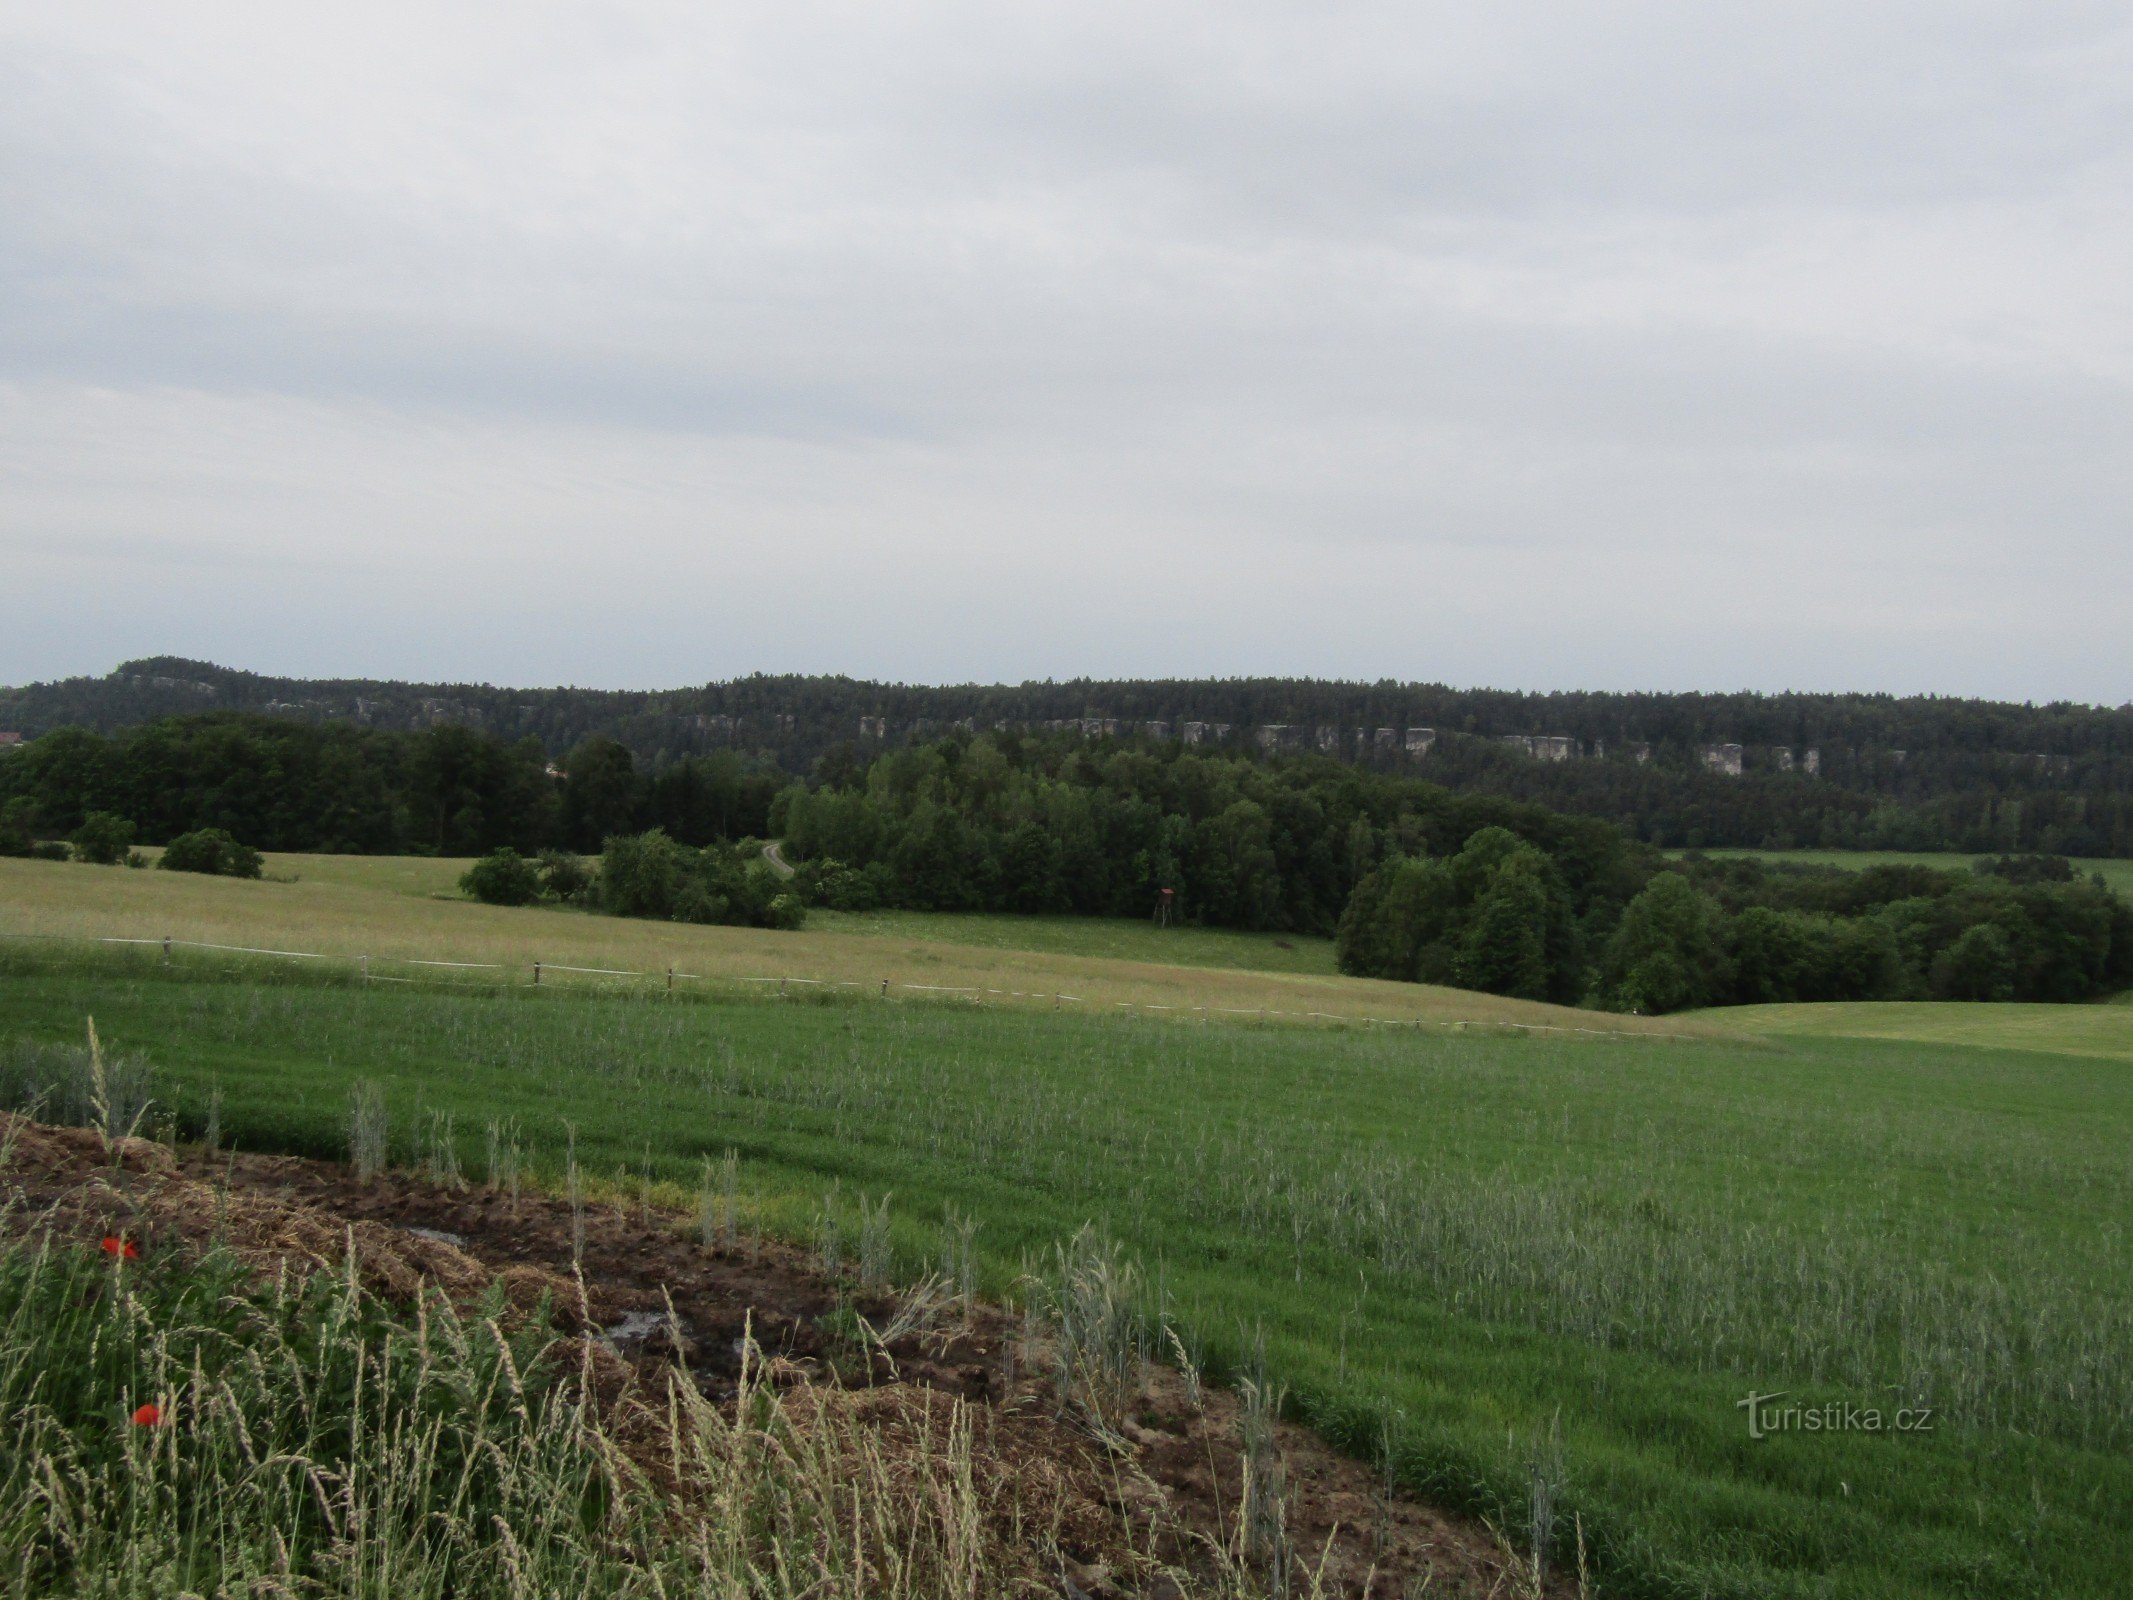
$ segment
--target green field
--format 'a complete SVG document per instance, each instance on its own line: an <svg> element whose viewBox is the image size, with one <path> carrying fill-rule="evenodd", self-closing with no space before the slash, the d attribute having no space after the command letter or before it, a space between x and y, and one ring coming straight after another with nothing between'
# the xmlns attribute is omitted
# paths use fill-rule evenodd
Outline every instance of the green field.
<svg viewBox="0 0 2133 1600"><path fill-rule="evenodd" d="M458 880L472 863L466 859L431 857L268 853L264 858L266 877L274 881L328 885L430 898L463 899ZM158 857L161 850L149 849L143 853Z"/></svg>
<svg viewBox="0 0 2133 1600"><path fill-rule="evenodd" d="M1595 1017L1569 1008L1452 989L1334 975L1324 942L1093 919L899 914L868 918L817 917L797 932L613 917L562 907L495 907L470 902L453 887L464 863L416 858L273 856L264 881L0 858L0 938L161 939L311 953L349 967L368 958L374 974L406 977L413 962L461 962L466 981L528 983L541 962L547 983L616 985L615 970L657 986L671 967L685 987L779 984L781 980L897 995L954 992L980 1003L1038 1007L1139 1008L1197 1018L1244 1013L1297 1023L1346 1019L1441 1025L1502 1023L1670 1033L1720 1031L1713 1024L1667 1018Z"/></svg>
<svg viewBox="0 0 2133 1600"><path fill-rule="evenodd" d="M1191 927L1158 928L1149 922L1086 917L904 911L840 912L819 910L809 912L808 929L838 935L946 943L996 951L1081 956L1180 966L1332 976L1336 971L1330 938ZM265 858L269 880L447 900L464 899L457 883L470 863L464 859L272 853Z"/></svg>
<svg viewBox="0 0 2133 1600"><path fill-rule="evenodd" d="M1980 856L1969 854L1873 851L1809 850L1772 850L1737 848L1714 848L1700 852L1714 858L1754 858L1775 864L1788 863L1839 867L1850 871L1878 865L1917 865L1946 870L1968 870ZM2072 865L2080 875L2101 874L2107 886L2122 896L2133 899L2133 858L2073 858ZM1690 852L1670 851L1676 857Z"/></svg>
<svg viewBox="0 0 2133 1600"><path fill-rule="evenodd" d="M2133 1012L2122 995L2115 1002L2092 1005L2000 1004L1952 1002L1883 1002L1771 1005L1728 1008L1703 1014L1745 1031L1784 1036L1839 1036L2095 1056L2133 1064Z"/></svg>
<svg viewBox="0 0 2133 1600"><path fill-rule="evenodd" d="M811 911L808 927L826 933L955 944L996 951L1083 956L1194 967L1330 976L1336 972L1330 938L1195 928L1159 929L1146 922L1064 916L1027 916L899 911L841 913ZM458 878L469 863L449 858L269 855L268 875L294 881L431 898L459 899ZM1881 864L1921 865L1946 870L1967 870L1976 856L1926 853L1795 850L1712 849L1703 854L1837 867L1853 871ZM2079 874L2101 874L2109 888L2133 901L2133 859L2083 858L2072 863Z"/></svg>
<svg viewBox="0 0 2133 1600"><path fill-rule="evenodd" d="M362 987L338 971L29 943L0 944L0 1037L76 1038L90 1012L108 1041L156 1063L167 1100L195 1120L215 1089L245 1145L339 1154L350 1085L365 1076L383 1083L406 1156L427 1113L450 1112L472 1171L486 1118L516 1117L553 1174L568 1120L593 1165L691 1183L703 1155L737 1147L759 1216L803 1236L827 1201L893 1193L902 1251L914 1267L938 1245L944 1205L977 1216L992 1284L1007 1289L1022 1262L1092 1220L1136 1252L1190 1336L1219 1369L1264 1337L1268 1366L1327 1432L1367 1452L1387 1429L1408 1482L1522 1532L1536 1440L1559 1421L1567 1464L1561 1549L1574 1512L1603 1567L1603 1595L2122 1595L2133 1548L2133 1071L2112 1058L1803 1035L1770 1042L1174 1025L1136 1017L846 999L665 1001L577 992ZM1933 1406L1931 1432L1750 1435L1739 1402L1750 1390L1857 1407Z"/></svg>
<svg viewBox="0 0 2133 1600"><path fill-rule="evenodd" d="M1159 928L1147 922L1085 917L895 911L860 913L810 911L808 926L822 932L945 942L996 950L1087 956L1158 964L1285 973L1331 977L1337 972L1330 938L1190 927Z"/></svg>

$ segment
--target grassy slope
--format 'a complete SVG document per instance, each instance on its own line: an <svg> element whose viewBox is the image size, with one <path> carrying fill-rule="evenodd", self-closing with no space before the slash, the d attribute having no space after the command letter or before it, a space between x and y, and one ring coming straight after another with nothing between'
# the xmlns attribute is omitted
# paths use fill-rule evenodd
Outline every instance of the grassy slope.
<svg viewBox="0 0 2133 1600"><path fill-rule="evenodd" d="M1613 1017L1462 991L1295 972L1267 972L1236 965L1249 937L1178 931L1179 963L1162 965L1101 954L1058 953L827 927L794 933L636 921L565 910L491 907L437 895L456 874L452 863L336 857L274 857L269 871L296 882L251 882L50 862L0 860L0 934L162 937L326 954L498 963L523 982L534 963L661 973L671 966L708 979L811 978L879 991L880 982L974 989L1000 1000L1045 1005L1059 992L1100 1008L1127 1005L1323 1014L1336 1017L1604 1027L1632 1031L1710 1031L1710 1024ZM1130 937L1099 921L1075 930L1066 919L1028 919L1030 926L1066 943L1069 935L1123 948L1151 949L1167 936L1133 923ZM992 932L1025 919L973 918ZM1222 966L1189 964L1211 950L1224 953ZM963 919L939 918L915 925L929 929ZM547 982L587 981L549 971Z"/></svg>
<svg viewBox="0 0 2133 1600"><path fill-rule="evenodd" d="M1975 854L1821 850L1777 850L1717 848L1702 852L1713 857L1751 857L1777 863L1784 862L1841 867L1850 870L1888 864L1920 865L1947 870L1967 870L1979 857ZM2101 873L2109 887L2127 898L2133 898L2133 859L2113 858L2077 858L2072 863L2079 874ZM1679 855L1687 852L1675 851L1669 854Z"/></svg>
<svg viewBox="0 0 2133 1600"><path fill-rule="evenodd" d="M1186 927L1162 929L1141 921L1079 917L884 911L868 913L810 912L810 927L841 934L949 942L999 950L1085 955L1167 965L1276 972L1331 977L1336 973L1331 939Z"/></svg>
<svg viewBox="0 0 2133 1600"><path fill-rule="evenodd" d="M352 1080L381 1079L409 1154L419 1107L455 1113L472 1171L482 1118L515 1115L552 1171L566 1117L597 1170L629 1165L687 1183L701 1155L735 1145L772 1221L804 1231L829 1185L895 1194L901 1246L915 1258L934 1245L944 1203L978 1216L993 1281L1085 1220L1098 1219L1159 1270L1182 1317L1217 1357L1235 1360L1261 1327L1271 1365L1331 1430L1361 1448L1394 1416L1409 1477L1518 1525L1527 1440L1559 1415L1569 1461L1568 1503L1623 1579L1607 1591L1759 1595L2114 1594L2133 1557L2133 1461L2123 1446L2083 1448L2079 1430L2124 1423L2133 1202L2133 1073L2079 1059L1842 1040L1800 1040L1777 1050L1728 1043L1163 1026L1124 1016L765 1000L676 1005L585 994L359 988L309 968L273 968L265 982L159 969L152 953L0 946L0 1033L74 1037L89 1010L114 1046L148 1051L171 1075L165 1092L196 1115L211 1081L246 1143L336 1151ZM1748 1388L1882 1405L1901 1376L1949 1409L1934 1435L1748 1438L1736 1402ZM2033 1330L2089 1352L2053 1356L2023 1434L1991 1420L2005 1393L1962 1383ZM2108 1382L2081 1407L2050 1396L2077 1369Z"/></svg>
<svg viewBox="0 0 2133 1600"><path fill-rule="evenodd" d="M996 950L1089 956L1177 966L1258 970L1331 977L1336 973L1330 939L1197 928L1160 929L1138 920L892 911L849 913L812 911L810 929L843 935L960 944ZM301 882L459 899L458 878L469 863L462 860L409 857L367 857L289 854L268 856L268 875Z"/></svg>
<svg viewBox="0 0 2133 1600"><path fill-rule="evenodd" d="M1877 1002L1848 1004L1787 1004L1732 1008L1708 1014L1744 1030L1773 1035L1844 1037L1897 1040L2098 1057L2133 1063L2133 1008L2123 1003L2081 1006L1934 1002Z"/></svg>
<svg viewBox="0 0 2133 1600"><path fill-rule="evenodd" d="M265 873L271 879L396 893L423 897L462 898L458 880L472 863L466 859L407 856L363 856L332 854L269 853L265 858ZM143 853L158 857L161 851L152 849Z"/></svg>

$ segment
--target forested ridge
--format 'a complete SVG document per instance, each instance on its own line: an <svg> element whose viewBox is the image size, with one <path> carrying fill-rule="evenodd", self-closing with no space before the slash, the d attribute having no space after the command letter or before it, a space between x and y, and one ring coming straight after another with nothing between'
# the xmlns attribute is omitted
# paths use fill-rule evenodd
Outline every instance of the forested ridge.
<svg viewBox="0 0 2133 1600"><path fill-rule="evenodd" d="M974 731L1067 724L1092 743L1183 743L1255 757L1319 752L1350 764L1616 821L1642 840L1666 847L1805 847L2133 855L2133 707L2036 706L1936 697L1834 695L1519 693L1426 685L1277 679L1102 681L942 687L878 684L837 677L759 676L659 692L273 678L166 656L128 663L111 674L0 690L0 728L32 738L70 724L108 733L174 713L260 711L293 722L389 731L465 726L509 743L532 739L548 760L560 760L594 736L616 739L647 769L664 770L690 757L727 752L802 778L846 745L853 760L938 737L961 722ZM1504 741L1515 737L1560 740L1550 761ZM1736 759L1738 774L1709 765ZM1429 729L1426 751L1410 730Z"/></svg>

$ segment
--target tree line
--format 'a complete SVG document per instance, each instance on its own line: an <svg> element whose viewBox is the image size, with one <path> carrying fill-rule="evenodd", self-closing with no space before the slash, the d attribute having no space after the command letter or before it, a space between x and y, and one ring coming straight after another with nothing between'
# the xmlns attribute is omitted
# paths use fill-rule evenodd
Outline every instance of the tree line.
<svg viewBox="0 0 2133 1600"><path fill-rule="evenodd" d="M1620 826L1512 798L1311 756L1286 759L1017 731L949 736L868 756L849 744L831 749L805 784L727 750L648 766L616 740L593 737L553 764L540 746L450 725L410 732L219 713L167 719L109 736L62 729L0 758L0 849L59 833L108 852L210 832L247 850L411 852L494 857L469 890L508 903L548 897L628 915L792 927L806 906L1172 917L1205 926L1334 935L1345 972L1649 1011L1738 1002L1867 998L2082 999L2133 982L2133 913L2099 884L2080 880L2061 860L2005 857L1985 872L1884 868L1855 872L1696 858L1672 864ZM799 870L781 886L743 839L782 837Z"/></svg>
<svg viewBox="0 0 2133 1600"><path fill-rule="evenodd" d="M897 907L1150 917L1168 894L1175 916L1210 926L1330 935L1355 885L1388 854L1444 852L1490 825L1529 841L1553 861L1578 916L1620 904L1639 884L1638 848L1613 826L1487 795L1461 794L1418 780L1310 757L1275 763L1179 748L1093 747L1066 736L1007 733L956 736L826 772L820 784L787 788L776 801L769 821L801 868L803 887L821 903L837 908Z"/></svg>
<svg viewBox="0 0 2133 1600"><path fill-rule="evenodd" d="M1428 982L1646 1013L1735 1004L1870 1000L2083 1001L2133 985L2133 910L2097 880L2079 880L2063 857L1998 858L1965 870L1880 865L1863 871L1694 856L1654 869L1609 925L1577 922L1553 862L1524 842L1491 828L1448 858L1396 857L1362 880L1344 912L1335 946L1339 967L1349 974Z"/></svg>
<svg viewBox="0 0 2133 1600"><path fill-rule="evenodd" d="M651 772L718 751L801 778L858 735L861 718L880 718L889 744L929 742L960 722L976 730L1103 716L1135 727L1190 718L1229 725L1240 746L1260 726L1337 730L1355 763L1620 823L1640 839L1672 849L1729 846L1940 850L2133 856L2133 707L2019 705L1948 697L1822 694L1529 694L1417 684L1282 679L1095 681L940 687L881 684L829 676L754 676L671 691L624 691L276 678L163 656L126 663L113 673L0 690L0 727L34 735L73 724L108 733L166 715L213 709L273 713L285 720L406 733L451 723L508 743L531 739L554 762L593 739L615 740ZM1562 734L1606 756L1543 763L1500 744L1505 734ZM1420 758L1375 746L1376 728L1433 727L1438 741ZM1714 741L1744 744L1747 770L1737 779L1704 771L1699 751ZM1819 775L1781 771L1774 752L1818 750Z"/></svg>
<svg viewBox="0 0 2133 1600"><path fill-rule="evenodd" d="M1572 812L1609 818L1645 841L1666 849L1744 848L2043 854L2109 857L2133 856L2133 762L2105 755L2064 769L1983 749L1908 750L1898 762L1887 751L1838 762L1825 750L1821 776L1751 766L1738 778L1695 769L1685 747L1674 761L1621 759L1538 762L1487 738L1441 737L1424 766L1430 777L1451 787L1496 793Z"/></svg>
<svg viewBox="0 0 2133 1600"><path fill-rule="evenodd" d="M775 769L726 750L645 766L612 738L587 739L556 766L537 740L509 740L451 724L413 732L304 722L240 713L211 713L167 718L107 735L77 728L55 730L0 758L0 805L13 804L17 827L37 836L65 837L96 812L125 818L145 842L158 843L201 829L219 829L259 850L473 856L506 846L529 854L552 847L597 853L608 836L657 828L691 846L764 832L771 802L786 779Z"/></svg>

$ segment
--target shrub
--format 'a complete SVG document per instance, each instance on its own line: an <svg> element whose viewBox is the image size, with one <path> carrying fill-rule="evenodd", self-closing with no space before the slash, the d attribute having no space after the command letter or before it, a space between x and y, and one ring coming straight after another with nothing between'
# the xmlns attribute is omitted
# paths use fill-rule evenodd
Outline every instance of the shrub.
<svg viewBox="0 0 2133 1600"><path fill-rule="evenodd" d="M541 897L542 877L538 864L508 847L502 847L477 860L460 878L460 887L464 892L485 903L494 905L519 906L530 904Z"/></svg>
<svg viewBox="0 0 2133 1600"><path fill-rule="evenodd" d="M224 829L208 828L183 834L170 841L157 863L159 869L255 879L262 875L263 859L260 852L240 843Z"/></svg>
<svg viewBox="0 0 2133 1600"><path fill-rule="evenodd" d="M684 882L691 851L672 840L663 830L655 829L639 835L609 837L604 844L598 890L603 908L612 914L663 919L674 918L682 908Z"/></svg>
<svg viewBox="0 0 2133 1600"><path fill-rule="evenodd" d="M870 872L855 869L832 857L801 864L792 881L792 889L807 903L837 911L858 912L877 909L883 901L880 889Z"/></svg>
<svg viewBox="0 0 2133 1600"><path fill-rule="evenodd" d="M545 895L556 900L574 904L581 903L589 898L594 886L593 874L581 858L570 852L551 848L542 851L538 857L542 890Z"/></svg>
<svg viewBox="0 0 2133 1600"><path fill-rule="evenodd" d="M91 811L69 838L76 860L92 864L118 864L124 861L133 842L136 827L131 821L107 811Z"/></svg>
<svg viewBox="0 0 2133 1600"><path fill-rule="evenodd" d="M788 892L761 859L741 846L687 847L656 828L640 835L609 837L604 848L597 889L600 906L612 914L696 923L798 928L804 919L804 902L797 893Z"/></svg>

